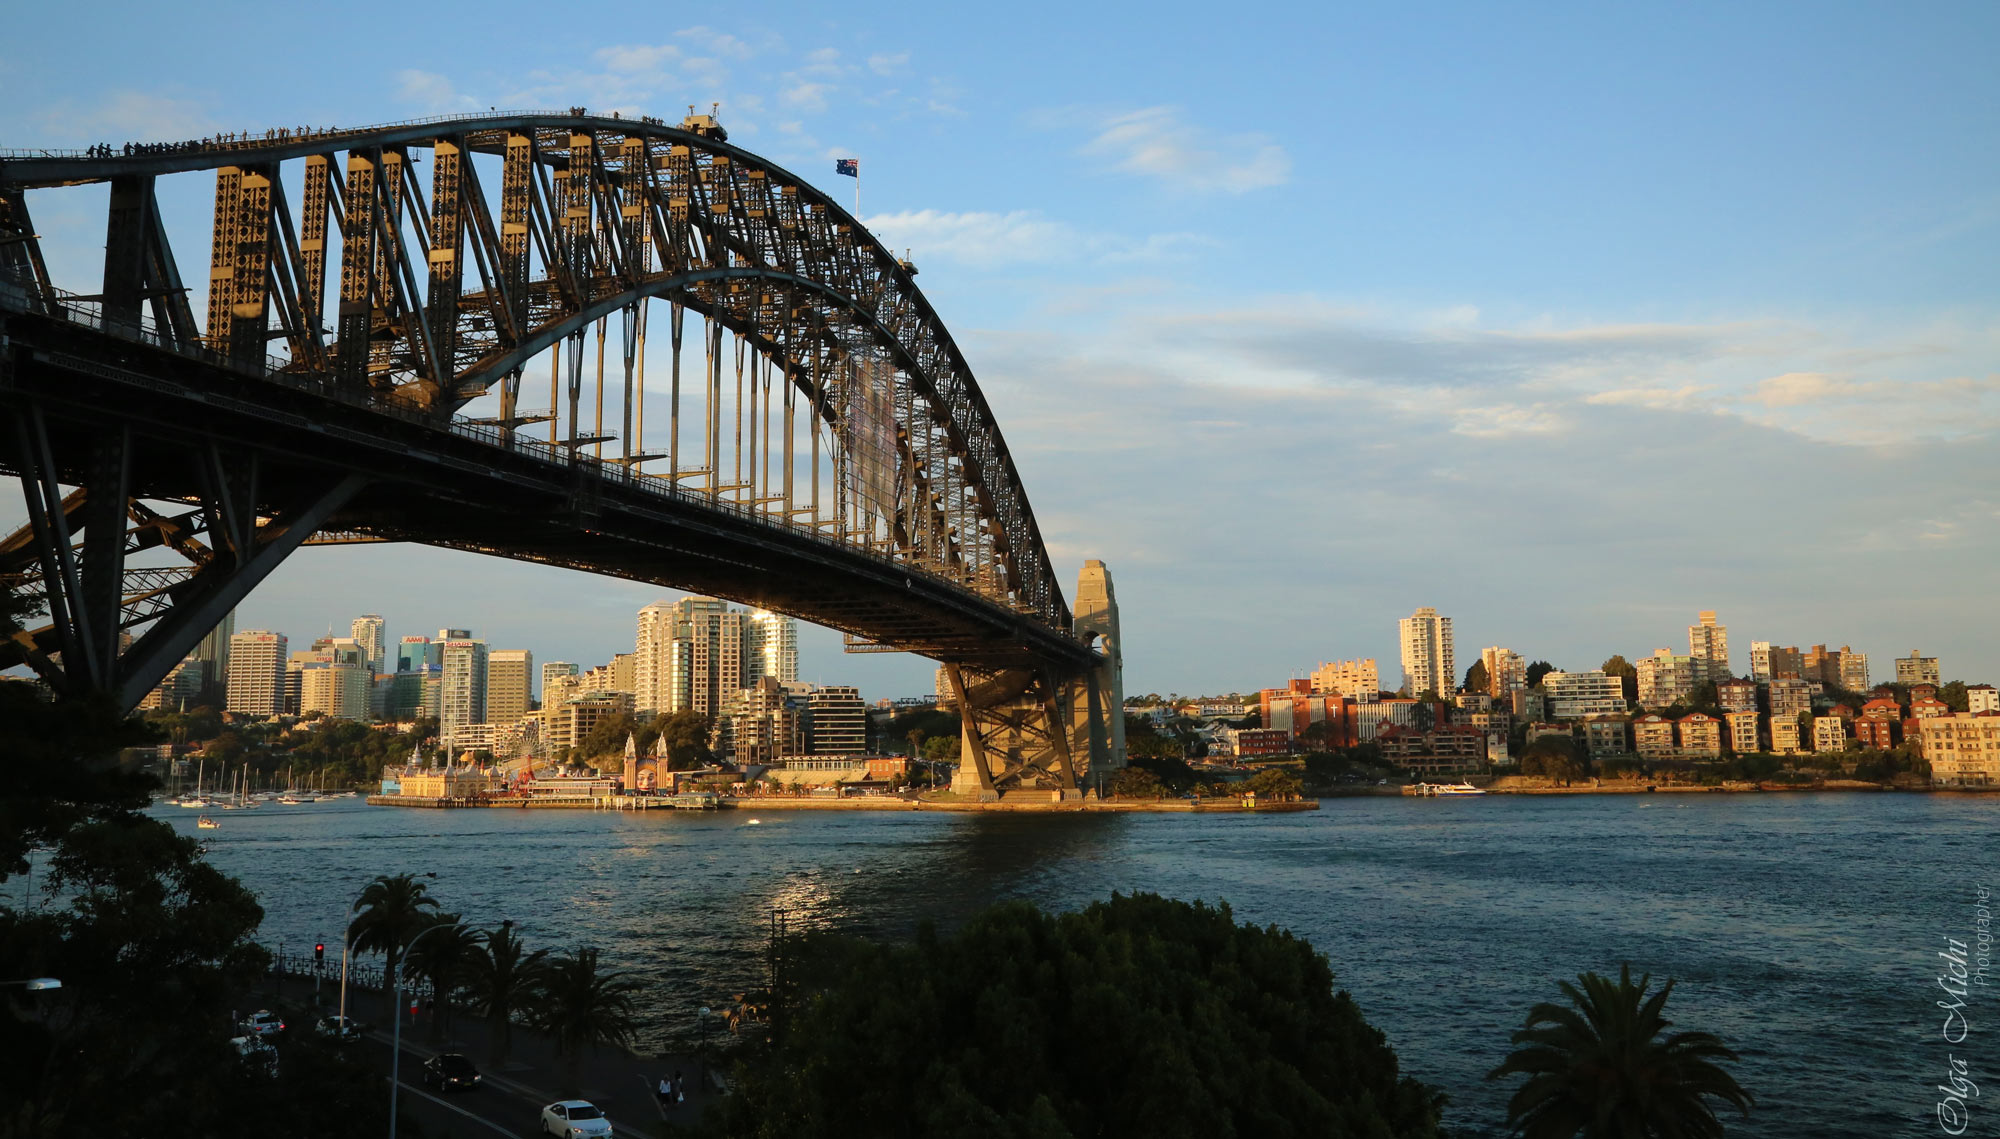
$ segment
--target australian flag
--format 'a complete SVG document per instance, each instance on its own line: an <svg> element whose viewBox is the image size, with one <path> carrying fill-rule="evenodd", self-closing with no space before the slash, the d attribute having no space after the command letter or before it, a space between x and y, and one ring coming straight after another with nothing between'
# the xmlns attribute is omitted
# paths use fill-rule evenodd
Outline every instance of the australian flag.
<svg viewBox="0 0 2000 1139"><path fill-rule="evenodd" d="M852 158L836 159L836 174L858 178L858 159Z"/></svg>

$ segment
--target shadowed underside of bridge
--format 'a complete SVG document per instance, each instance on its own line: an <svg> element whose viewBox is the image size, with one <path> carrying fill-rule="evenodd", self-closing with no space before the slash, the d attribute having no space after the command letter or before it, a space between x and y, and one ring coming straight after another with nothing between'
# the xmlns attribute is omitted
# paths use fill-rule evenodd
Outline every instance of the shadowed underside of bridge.
<svg viewBox="0 0 2000 1139"><path fill-rule="evenodd" d="M22 481L30 523L0 546L0 580L42 616L0 644L0 666L28 664L59 692L110 692L130 708L287 555L308 541L404 540L553 564L739 600L844 630L852 648L913 651L943 661L966 714L967 790L1076 789L1122 763L1115 608L1101 565L1086 569L1082 611L1067 607L1002 435L961 354L900 262L833 202L789 173L733 146L708 118L665 124L573 115L504 115L349 131L280 132L138 148L137 154L0 155L0 461ZM57 283L49 273L29 209L75 185L109 183L102 281ZM185 284L155 184L188 171L215 180L206 298Z"/></svg>

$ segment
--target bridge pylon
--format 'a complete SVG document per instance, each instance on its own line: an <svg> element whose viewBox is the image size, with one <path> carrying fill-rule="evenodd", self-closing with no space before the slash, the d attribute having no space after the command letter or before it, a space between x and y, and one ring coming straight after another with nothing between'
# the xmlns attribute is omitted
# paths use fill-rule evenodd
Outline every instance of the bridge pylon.
<svg viewBox="0 0 2000 1139"><path fill-rule="evenodd" d="M982 801L998 801L1008 794L1055 799L1078 799L1106 793L1111 775L1125 764L1122 677L1117 608L1110 573L1101 561L1087 561L1079 579L1074 623L1076 635L1102 654L1102 663L1086 671L1064 674L1052 668L986 668L947 662L944 669L962 718L961 760L952 790Z"/></svg>

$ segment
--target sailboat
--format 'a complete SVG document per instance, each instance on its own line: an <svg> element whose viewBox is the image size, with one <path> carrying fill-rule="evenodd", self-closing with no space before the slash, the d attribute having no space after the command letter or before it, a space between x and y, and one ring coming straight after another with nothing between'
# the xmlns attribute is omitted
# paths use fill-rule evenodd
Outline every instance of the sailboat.
<svg viewBox="0 0 2000 1139"><path fill-rule="evenodd" d="M201 789L205 768L205 760L198 762L197 782L195 792L192 796L185 795L178 801L178 805L185 808L204 808L212 805L211 801L203 797Z"/></svg>

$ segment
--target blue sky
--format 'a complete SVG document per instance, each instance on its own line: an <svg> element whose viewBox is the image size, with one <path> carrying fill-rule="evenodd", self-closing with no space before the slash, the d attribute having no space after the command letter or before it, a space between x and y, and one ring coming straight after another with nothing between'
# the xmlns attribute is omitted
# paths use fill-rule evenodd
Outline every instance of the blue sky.
<svg viewBox="0 0 2000 1139"><path fill-rule="evenodd" d="M1547 5L919 6L728 5L706 23L627 5L355 7L365 19L241 4L35 8L13 25L49 50L0 60L0 145L78 145L305 123L351 125L478 108L587 106L670 118L715 101L733 139L852 200L831 159L862 159L862 214L892 247L907 248L995 406L1066 581L1087 556L1108 561L1125 611L1129 689L1210 693L1277 683L1323 659L1375 655L1394 676L1395 619L1428 604L1455 618L1462 661L1494 643L1571 668L1683 645L1696 609L1719 609L1743 670L1750 639L1852 645L1878 662L1920 646L1954 676L2000 682L1993 566L2000 563L2000 169L2000 82L1989 63L2000 11L1986 4ZM498 645L593 664L630 645L633 613L655 590L432 550L332 550L298 557L245 604L239 621L306 636L367 609L385 613L395 634L470 624ZM837 655L836 637L805 639L808 677L859 680L873 697L930 690L923 661ZM92 284L102 214L51 203L36 214L59 270ZM199 262L207 185L187 184L180 257Z"/></svg>

